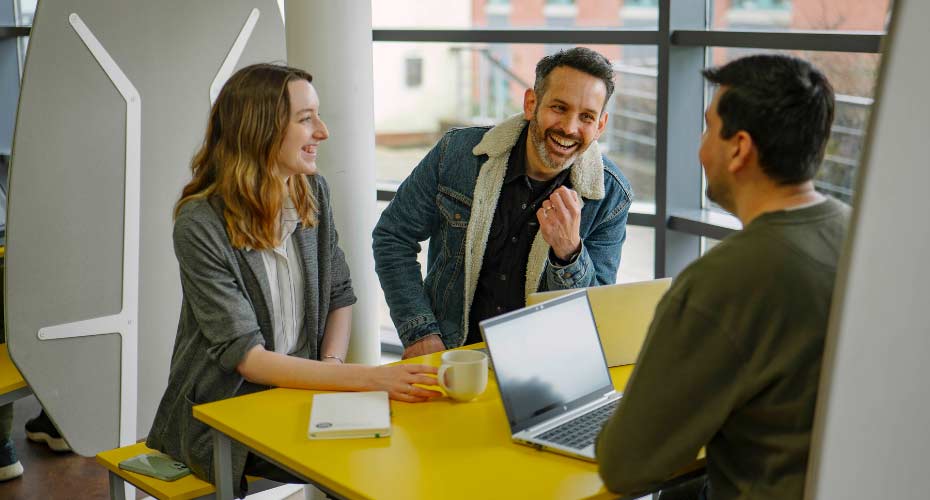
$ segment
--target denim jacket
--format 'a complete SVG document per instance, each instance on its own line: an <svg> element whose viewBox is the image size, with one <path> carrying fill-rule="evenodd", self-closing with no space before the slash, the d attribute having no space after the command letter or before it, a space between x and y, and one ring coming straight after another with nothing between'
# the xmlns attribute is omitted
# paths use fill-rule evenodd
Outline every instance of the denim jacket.
<svg viewBox="0 0 930 500"><path fill-rule="evenodd" d="M445 134L400 186L392 202L383 212L373 232L373 245L376 268L392 318L402 342L407 346L432 333L440 333L446 348L460 347L467 337L469 313L480 273L491 224L503 183L509 155L527 122L519 114L494 127L475 127L454 129ZM527 264L525 294L541 291L594 286L614 283L626 230L626 221L632 197L630 184L616 166L602 154L596 141L571 166L570 178L583 203L580 228L582 247L575 259L564 267L549 262L549 247L539 231L532 245ZM416 259L421 242L429 239L426 280Z"/></svg>

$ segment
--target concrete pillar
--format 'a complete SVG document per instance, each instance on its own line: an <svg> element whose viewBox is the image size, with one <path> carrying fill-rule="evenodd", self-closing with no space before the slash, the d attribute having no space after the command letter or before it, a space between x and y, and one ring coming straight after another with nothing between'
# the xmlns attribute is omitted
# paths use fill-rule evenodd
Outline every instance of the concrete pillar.
<svg viewBox="0 0 930 500"><path fill-rule="evenodd" d="M320 150L318 165L331 187L336 221L341 247L345 251L358 301L353 309L352 334L348 358L353 362L377 364L380 358L380 343L377 302L378 281L375 274L371 243L371 232L376 221L376 186L374 148L373 73L371 22L371 5L369 0L286 0L285 5L285 26L288 64L307 70L313 75L313 83L320 97L322 116L330 131L330 137Z"/></svg>

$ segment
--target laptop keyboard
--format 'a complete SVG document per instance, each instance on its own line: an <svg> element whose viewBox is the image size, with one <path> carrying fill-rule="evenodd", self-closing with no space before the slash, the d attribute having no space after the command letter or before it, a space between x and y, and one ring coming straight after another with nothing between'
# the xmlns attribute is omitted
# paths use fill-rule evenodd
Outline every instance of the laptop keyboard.
<svg viewBox="0 0 930 500"><path fill-rule="evenodd" d="M544 440L570 448L583 449L593 443L607 420L614 412L620 401L619 399L574 419L537 436L537 439Z"/></svg>

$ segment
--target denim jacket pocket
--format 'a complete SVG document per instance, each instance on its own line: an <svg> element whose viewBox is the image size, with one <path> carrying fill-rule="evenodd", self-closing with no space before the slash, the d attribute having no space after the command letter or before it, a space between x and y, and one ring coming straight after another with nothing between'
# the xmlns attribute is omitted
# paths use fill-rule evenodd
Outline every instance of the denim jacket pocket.
<svg viewBox="0 0 930 500"><path fill-rule="evenodd" d="M455 227L463 228L467 227L471 209L471 199L453 190L440 185L436 198L436 202L439 210L448 225Z"/></svg>
<svg viewBox="0 0 930 500"><path fill-rule="evenodd" d="M441 190L436 196L437 209L441 215L442 231L442 246L446 257L454 258L464 253L465 235L470 217L471 205L466 203L467 198L449 190Z"/></svg>

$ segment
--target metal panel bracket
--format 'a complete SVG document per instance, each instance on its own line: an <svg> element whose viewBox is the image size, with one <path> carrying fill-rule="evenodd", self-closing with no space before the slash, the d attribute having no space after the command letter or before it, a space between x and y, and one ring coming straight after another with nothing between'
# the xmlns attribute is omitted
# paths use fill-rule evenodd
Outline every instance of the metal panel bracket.
<svg viewBox="0 0 930 500"><path fill-rule="evenodd" d="M140 242L140 232L139 227L141 195L140 177L141 161L141 98L136 88L76 12L69 15L70 24L126 102L125 145L125 173L123 237L122 287L121 308L118 314L40 328L37 333L39 340L51 340L118 333L121 339L120 364L120 406L119 445L124 446L136 442L138 367L138 314ZM127 484L126 491L127 497L134 498L134 488Z"/></svg>
<svg viewBox="0 0 930 500"><path fill-rule="evenodd" d="M260 15L259 9L253 8L250 13L245 22L216 75L210 87L210 101L212 106L218 96L223 86L231 75L248 41Z"/></svg>

